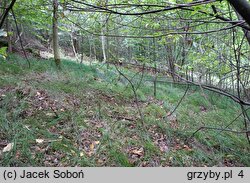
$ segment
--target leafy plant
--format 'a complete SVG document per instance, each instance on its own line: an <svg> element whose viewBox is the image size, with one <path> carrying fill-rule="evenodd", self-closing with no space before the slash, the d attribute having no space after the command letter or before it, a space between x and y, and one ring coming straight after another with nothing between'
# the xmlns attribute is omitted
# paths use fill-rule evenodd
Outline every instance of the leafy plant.
<svg viewBox="0 0 250 183"><path fill-rule="evenodd" d="M6 59L7 55L7 47L4 47L0 48L0 58Z"/></svg>

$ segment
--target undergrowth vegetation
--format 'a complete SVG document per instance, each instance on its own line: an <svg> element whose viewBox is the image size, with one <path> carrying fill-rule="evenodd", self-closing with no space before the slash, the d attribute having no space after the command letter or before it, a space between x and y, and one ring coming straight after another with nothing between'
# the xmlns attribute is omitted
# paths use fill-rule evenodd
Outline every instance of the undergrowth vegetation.
<svg viewBox="0 0 250 183"><path fill-rule="evenodd" d="M140 74L136 75L136 71L123 68L119 68L133 83L137 89L138 101L136 101L131 85L126 79L118 73L114 66L108 66L97 63L93 66L80 64L70 61L64 60L62 71L57 71L50 60L42 60L30 59L31 69L27 67L25 59L12 55L5 61L0 61L0 151L9 143L15 144L10 152L0 152L0 166L7 166L137 166L250 166L249 146L245 134L233 133L226 131L204 129L194 134L197 129L204 126L221 129L226 128L235 131L242 131L244 127L242 116L236 118L241 112L240 107L229 99L213 93L202 90L198 87L191 86L181 104L171 116L169 116L176 106L186 90L186 86L168 83L158 83L156 97L153 96L153 82L143 80L140 84ZM138 113L138 106L142 114Z"/></svg>

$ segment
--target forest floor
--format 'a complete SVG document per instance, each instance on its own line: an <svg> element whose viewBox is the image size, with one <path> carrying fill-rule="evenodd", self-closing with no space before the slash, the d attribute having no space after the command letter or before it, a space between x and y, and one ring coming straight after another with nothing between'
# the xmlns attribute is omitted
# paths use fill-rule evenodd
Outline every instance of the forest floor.
<svg viewBox="0 0 250 183"><path fill-rule="evenodd" d="M209 92L203 91L198 87L190 87L181 104L172 115L168 116L175 108L185 92L186 87L168 83L158 83L157 88L157 96L153 97L153 86L151 82L142 80L141 86L137 79L132 80L137 90L138 99L137 103L130 84L111 65L108 70L106 65L97 64L89 66L69 61L63 61L63 67L61 71L57 71L50 60L41 60L31 59L31 68L27 68L25 60L13 54L7 61L0 61L0 166L94 166L98 167L107 166L135 167L144 166L154 167L163 166L250 166L250 148L244 134L238 134L215 130L201 130L192 137L195 131L201 127L225 128L240 131L244 130L243 117L236 118L241 112L240 107L227 98ZM119 68L128 78L140 78L140 75L131 70ZM139 115L138 107L143 115Z"/></svg>

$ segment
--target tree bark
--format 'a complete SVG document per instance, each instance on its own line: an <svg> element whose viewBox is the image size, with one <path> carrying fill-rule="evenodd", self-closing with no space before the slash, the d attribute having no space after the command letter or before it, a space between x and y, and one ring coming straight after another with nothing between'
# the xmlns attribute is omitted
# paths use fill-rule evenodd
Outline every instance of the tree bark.
<svg viewBox="0 0 250 183"><path fill-rule="evenodd" d="M71 33L71 35L70 33L72 48L73 52L76 60L78 61L78 55L76 43L76 38L75 37L73 27Z"/></svg>
<svg viewBox="0 0 250 183"><path fill-rule="evenodd" d="M167 54L168 66L171 72L171 76L173 80L173 82L176 82L175 71L175 62L173 54L172 47L169 43L167 43L165 46ZM168 40L167 40L167 42L171 42Z"/></svg>
<svg viewBox="0 0 250 183"><path fill-rule="evenodd" d="M2 18L0 22L0 29L3 27L5 19L7 18L9 12L13 7L16 1L17 0L12 0L11 4L9 6L5 11L3 14Z"/></svg>
<svg viewBox="0 0 250 183"><path fill-rule="evenodd" d="M104 30L103 29L105 28L102 28L101 34L102 34L101 38L102 46L103 60L103 61L105 64L107 60L106 53L106 36L104 36Z"/></svg>
<svg viewBox="0 0 250 183"><path fill-rule="evenodd" d="M53 44L54 58L56 66L60 69L61 67L61 62L59 50L58 35L58 0L53 0Z"/></svg>
<svg viewBox="0 0 250 183"><path fill-rule="evenodd" d="M249 44L250 46L250 32L247 30L243 28L242 29ZM244 20L242 16L240 15L238 11L234 9L236 13L239 20Z"/></svg>
<svg viewBox="0 0 250 183"><path fill-rule="evenodd" d="M246 0L228 0L228 1L235 9L243 18L248 24L249 26L250 24L250 3Z"/></svg>
<svg viewBox="0 0 250 183"><path fill-rule="evenodd" d="M103 62L106 63L107 59L107 47L106 49L107 45L107 36L106 38L105 33L107 30L107 15L105 14L102 16L106 16L101 18L103 23L103 25L101 29L101 34L102 34L101 38L102 48L103 58ZM108 3L108 0L105 0L104 8L105 7L106 7Z"/></svg>
<svg viewBox="0 0 250 183"><path fill-rule="evenodd" d="M12 51L12 42L11 29L11 25L8 17L7 16L6 23L7 34L8 44L8 52L11 53Z"/></svg>

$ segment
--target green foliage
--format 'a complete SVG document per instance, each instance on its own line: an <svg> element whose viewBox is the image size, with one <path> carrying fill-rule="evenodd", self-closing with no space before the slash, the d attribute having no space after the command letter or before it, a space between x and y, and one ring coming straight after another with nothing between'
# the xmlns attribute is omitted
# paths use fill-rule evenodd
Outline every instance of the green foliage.
<svg viewBox="0 0 250 183"><path fill-rule="evenodd" d="M131 164L130 164L128 159L126 155L123 153L117 150L115 150L112 146L112 150L109 152L112 159L114 159L114 160L117 165L117 166L124 167L131 167Z"/></svg>
<svg viewBox="0 0 250 183"><path fill-rule="evenodd" d="M163 108L162 106L159 106L155 104L150 104L152 105L149 105L146 107L144 112L150 116L154 116L156 119L159 118L164 118L162 117L166 116L166 112Z"/></svg>
<svg viewBox="0 0 250 183"><path fill-rule="evenodd" d="M7 47L4 47L0 48L0 58L6 59L7 55Z"/></svg>

